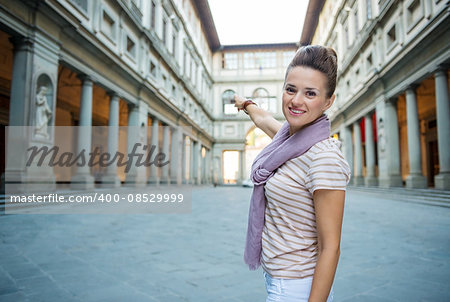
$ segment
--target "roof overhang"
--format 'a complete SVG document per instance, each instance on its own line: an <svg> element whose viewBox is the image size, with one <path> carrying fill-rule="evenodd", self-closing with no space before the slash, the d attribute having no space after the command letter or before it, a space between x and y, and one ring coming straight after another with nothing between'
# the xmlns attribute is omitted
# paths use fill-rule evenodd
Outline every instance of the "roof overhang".
<svg viewBox="0 0 450 302"><path fill-rule="evenodd" d="M216 28L214 22L208 1L209 0L191 0L194 8L201 19L201 23L202 29L206 36L208 44L212 52L216 51L220 47L220 43Z"/></svg>
<svg viewBox="0 0 450 302"><path fill-rule="evenodd" d="M316 30L319 19L320 14L322 10L325 0L309 0L308 6L306 14L301 37L300 41L300 45L309 45L311 42L313 37Z"/></svg>

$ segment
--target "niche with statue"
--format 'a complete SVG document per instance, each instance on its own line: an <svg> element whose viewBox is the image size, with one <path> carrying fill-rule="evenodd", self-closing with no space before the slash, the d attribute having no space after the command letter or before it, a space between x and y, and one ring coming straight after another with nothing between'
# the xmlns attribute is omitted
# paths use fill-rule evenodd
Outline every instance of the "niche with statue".
<svg viewBox="0 0 450 302"><path fill-rule="evenodd" d="M46 139L50 139L49 127L47 126L52 125L52 121L54 117L53 109L53 101L54 91L53 87L52 82L48 75L43 74L38 77L36 88L36 93L34 98L35 112L35 123L34 134L36 138Z"/></svg>

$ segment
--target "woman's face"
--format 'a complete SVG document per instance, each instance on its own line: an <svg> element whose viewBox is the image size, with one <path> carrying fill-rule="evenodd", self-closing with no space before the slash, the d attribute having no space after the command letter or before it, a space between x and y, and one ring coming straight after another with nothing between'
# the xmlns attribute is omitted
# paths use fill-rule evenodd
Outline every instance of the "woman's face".
<svg viewBox="0 0 450 302"><path fill-rule="evenodd" d="M290 135L299 130L304 126L314 121L323 114L323 112L331 106L335 98L333 94L331 98L327 98L327 79L326 75L319 71L305 66L298 66L291 69L286 78L282 99L282 107L283 113L287 120L290 126Z"/></svg>

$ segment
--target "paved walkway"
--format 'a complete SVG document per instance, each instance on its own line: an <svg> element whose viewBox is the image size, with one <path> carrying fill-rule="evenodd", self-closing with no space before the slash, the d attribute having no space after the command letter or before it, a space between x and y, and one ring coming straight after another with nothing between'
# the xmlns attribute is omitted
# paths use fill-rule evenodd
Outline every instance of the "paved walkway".
<svg viewBox="0 0 450 302"><path fill-rule="evenodd" d="M159 301L163 302L182 301L239 301L244 302L265 301L265 289L261 270L254 272L248 271L242 260L249 200L251 189L231 187L196 187L193 192L193 214L100 215L0 215L1 230L0 235L0 301L134 301ZM347 196L340 260L335 283L335 301L450 301L450 289L447 284L450 279L450 209L446 208L392 200L384 194L376 195L350 190Z"/></svg>

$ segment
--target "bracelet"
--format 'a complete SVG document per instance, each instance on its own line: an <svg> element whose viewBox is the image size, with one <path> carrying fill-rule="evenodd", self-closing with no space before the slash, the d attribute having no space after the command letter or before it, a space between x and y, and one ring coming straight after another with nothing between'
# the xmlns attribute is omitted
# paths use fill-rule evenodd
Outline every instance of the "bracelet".
<svg viewBox="0 0 450 302"><path fill-rule="evenodd" d="M251 100L248 100L243 103L243 107L242 109L247 115L249 114L246 108L247 106L252 104L257 106L257 104Z"/></svg>

